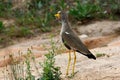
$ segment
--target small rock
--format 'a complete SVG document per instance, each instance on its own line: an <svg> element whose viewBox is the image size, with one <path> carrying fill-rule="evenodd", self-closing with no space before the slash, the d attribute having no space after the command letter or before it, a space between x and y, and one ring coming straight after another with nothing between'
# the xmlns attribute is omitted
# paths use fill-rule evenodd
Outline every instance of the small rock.
<svg viewBox="0 0 120 80"><path fill-rule="evenodd" d="M78 37L83 38L87 38L89 36L85 34L83 34Z"/></svg>

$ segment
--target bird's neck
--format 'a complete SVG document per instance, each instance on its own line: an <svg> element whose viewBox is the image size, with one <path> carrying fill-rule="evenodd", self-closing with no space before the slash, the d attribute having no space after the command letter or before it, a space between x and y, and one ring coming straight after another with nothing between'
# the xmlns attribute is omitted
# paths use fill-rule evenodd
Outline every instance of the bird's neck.
<svg viewBox="0 0 120 80"><path fill-rule="evenodd" d="M61 34L64 32L65 32L70 29L69 23L65 21L62 21L62 23Z"/></svg>

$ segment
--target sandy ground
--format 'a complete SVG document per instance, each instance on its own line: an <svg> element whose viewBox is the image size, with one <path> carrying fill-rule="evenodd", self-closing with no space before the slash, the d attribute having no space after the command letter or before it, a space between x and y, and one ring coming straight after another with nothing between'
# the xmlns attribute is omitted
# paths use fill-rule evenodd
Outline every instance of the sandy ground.
<svg viewBox="0 0 120 80"><path fill-rule="evenodd" d="M101 54L105 54L105 56L99 57L98 56L96 60L89 59L86 57L78 53L77 54L77 60L76 67L75 71L77 72L75 76L73 78L69 78L65 77L65 73L67 65L68 59L68 54L64 51L62 51L66 54L60 54L55 57L56 59L56 66L59 66L61 70L62 74L61 76L63 80L120 80L120 36L118 35L120 27L120 22L118 21L97 21L91 24L76 27L79 29L77 29L81 35L80 36L86 45L94 55ZM2 71L4 71L6 65L10 64L10 59L9 61L8 57L10 53L16 55L14 56L18 56L18 51L20 51L24 53L22 54L26 54L28 48L31 48L32 45L32 51L34 54L36 58L36 63L43 61L44 61L44 53L45 55L50 47L50 43L51 39L45 34L42 36L39 36L33 39L19 43L16 44L0 50L0 80L5 80L4 77L4 75ZM60 39L59 35L53 38L54 41L62 45L59 39ZM37 77L38 75L36 71L35 73L35 68L33 68L32 71ZM70 73L71 73L72 67L73 62L72 61L70 69ZM88 37L83 37L82 35L86 35ZM40 70L41 73L41 67L38 67ZM4 61L4 56L6 56L5 60ZM46 36L48 37L46 39L44 36ZM61 45L57 45L55 46L59 46Z"/></svg>

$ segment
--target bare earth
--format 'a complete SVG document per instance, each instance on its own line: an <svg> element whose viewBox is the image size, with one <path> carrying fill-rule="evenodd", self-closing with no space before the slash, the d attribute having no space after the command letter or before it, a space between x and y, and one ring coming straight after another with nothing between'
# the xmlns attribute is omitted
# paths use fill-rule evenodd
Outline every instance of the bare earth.
<svg viewBox="0 0 120 80"><path fill-rule="evenodd" d="M77 29L80 34L80 36L86 45L94 55L101 54L105 54L105 56L99 57L98 56L96 60L89 59L86 57L78 53L77 54L77 60L76 67L75 71L77 72L73 78L69 78L65 77L65 73L67 65L68 59L68 54L60 54L55 57L56 59L56 66L59 66L61 69L62 74L61 76L63 80L120 80L120 38L119 34L120 30L120 21L96 21L96 22L86 25L76 27L79 29ZM2 72L7 64L10 64L10 62L8 58L7 58L10 53L15 54L13 55L18 56L18 54L17 54L19 50L25 54L26 54L27 49L32 47L32 51L34 54L36 58L36 63L44 61L44 54L46 54L47 53L49 48L50 48L50 40L49 34L43 34L43 35L27 41L24 41L0 50L0 80L4 80L4 76ZM62 44L61 43L59 40L60 38L58 33L58 36L56 36L53 38L55 42L58 41L58 44ZM33 69L33 75L34 73L37 77L38 76L37 72L34 71L34 67ZM71 74L72 66L72 62L71 65L70 72ZM6 58L4 61L4 56L6 56ZM63 53L66 53L64 50ZM41 70L41 67L38 68ZM57 45L55 46L59 46L61 45ZM48 36L46 37L43 36Z"/></svg>

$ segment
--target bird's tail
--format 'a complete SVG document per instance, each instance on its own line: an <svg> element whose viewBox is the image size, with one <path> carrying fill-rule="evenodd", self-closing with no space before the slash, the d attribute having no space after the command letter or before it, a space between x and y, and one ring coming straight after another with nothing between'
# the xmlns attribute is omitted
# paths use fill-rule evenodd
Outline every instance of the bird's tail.
<svg viewBox="0 0 120 80"><path fill-rule="evenodd" d="M96 61L96 57L91 53L90 53L86 55L88 58L95 59Z"/></svg>
<svg viewBox="0 0 120 80"><path fill-rule="evenodd" d="M76 51L78 52L88 57L88 58L96 60L96 57L89 51L87 52L89 53L85 54L77 50Z"/></svg>

